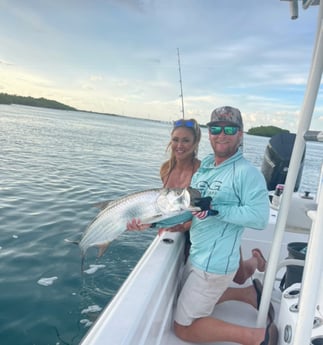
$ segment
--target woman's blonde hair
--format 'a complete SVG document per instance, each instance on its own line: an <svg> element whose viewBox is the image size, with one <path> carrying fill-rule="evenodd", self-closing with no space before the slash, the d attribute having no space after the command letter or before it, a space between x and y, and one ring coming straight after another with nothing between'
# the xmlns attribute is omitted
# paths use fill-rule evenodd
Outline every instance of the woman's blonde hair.
<svg viewBox="0 0 323 345"><path fill-rule="evenodd" d="M183 119L179 119L181 120L174 121L174 126L172 130L171 135L172 136L175 130L178 128L182 127L191 130L194 136L194 150L192 158L192 162L194 162L194 159L197 157L198 153L198 149L201 138L201 130L199 125L195 119L189 119L185 120ZM162 180L163 182L167 176L168 176L175 166L176 164L176 158L174 153L171 149L171 155L169 159L163 163L160 169L160 176ZM172 141L170 139L170 141L166 148L166 152L170 149Z"/></svg>

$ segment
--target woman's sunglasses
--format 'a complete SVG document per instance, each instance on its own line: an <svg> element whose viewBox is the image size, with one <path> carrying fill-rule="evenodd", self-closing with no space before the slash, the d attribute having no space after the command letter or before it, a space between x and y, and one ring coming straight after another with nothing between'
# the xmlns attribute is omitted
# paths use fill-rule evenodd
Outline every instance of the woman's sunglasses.
<svg viewBox="0 0 323 345"><path fill-rule="evenodd" d="M181 119L181 120L174 121L174 128L179 127L185 127L194 128L195 130L196 126L196 122L195 122L191 120L185 120Z"/></svg>
<svg viewBox="0 0 323 345"><path fill-rule="evenodd" d="M239 127L235 126L211 126L210 125L209 130L212 135L218 135L223 131L225 135L235 135L240 129Z"/></svg>

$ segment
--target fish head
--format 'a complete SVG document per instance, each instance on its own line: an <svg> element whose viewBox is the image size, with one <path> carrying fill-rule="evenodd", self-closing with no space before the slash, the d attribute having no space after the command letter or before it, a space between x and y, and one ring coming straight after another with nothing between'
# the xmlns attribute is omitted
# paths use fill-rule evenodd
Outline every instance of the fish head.
<svg viewBox="0 0 323 345"><path fill-rule="evenodd" d="M190 206L194 206L196 205L196 201L200 199L201 198L201 194L200 191L191 187L188 187L187 190L190 195Z"/></svg>
<svg viewBox="0 0 323 345"><path fill-rule="evenodd" d="M173 212L185 210L189 209L193 204L191 200L199 197L200 195L199 191L191 188L187 189L187 188L181 189L183 188L164 188L161 192L156 201L157 205L159 209L163 214L167 214Z"/></svg>

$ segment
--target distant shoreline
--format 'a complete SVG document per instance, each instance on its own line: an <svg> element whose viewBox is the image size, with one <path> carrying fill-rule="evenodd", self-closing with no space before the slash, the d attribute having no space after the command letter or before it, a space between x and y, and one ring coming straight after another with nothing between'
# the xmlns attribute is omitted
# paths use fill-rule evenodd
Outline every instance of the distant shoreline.
<svg viewBox="0 0 323 345"><path fill-rule="evenodd" d="M45 108L61 110L77 111L96 114L127 118L135 118L139 120L146 121L150 121L164 123L168 121L165 121L140 118L136 117L132 117L124 115L105 113L78 109L62 103L56 101L43 98L25 97L24 96L10 95L6 93L0 93L0 104L12 105L14 104L18 105L31 106ZM283 132L288 132L290 131L273 126L261 126L259 127L250 128L246 133L252 135L268 137L271 137L276 134ZM206 125L200 124L201 127L206 128Z"/></svg>
<svg viewBox="0 0 323 345"><path fill-rule="evenodd" d="M133 118L129 116L109 113L105 113L93 111L78 109L62 103L44 98L36 98L28 96L29 97L15 95L11 95L6 93L0 93L0 104L9 105L17 105L30 106L44 108L62 110L76 111L88 113L120 117ZM164 122L162 121L149 119L137 118L135 119L149 121Z"/></svg>

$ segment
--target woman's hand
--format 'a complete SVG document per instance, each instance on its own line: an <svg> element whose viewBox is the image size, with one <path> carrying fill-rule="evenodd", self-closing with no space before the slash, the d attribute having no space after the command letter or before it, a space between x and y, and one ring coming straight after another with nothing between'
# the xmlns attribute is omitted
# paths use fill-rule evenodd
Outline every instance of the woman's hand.
<svg viewBox="0 0 323 345"><path fill-rule="evenodd" d="M137 231L135 230L141 231L146 229L150 227L150 224L142 224L140 220L141 219L135 219L135 218L133 219L127 223L127 230L130 231Z"/></svg>

